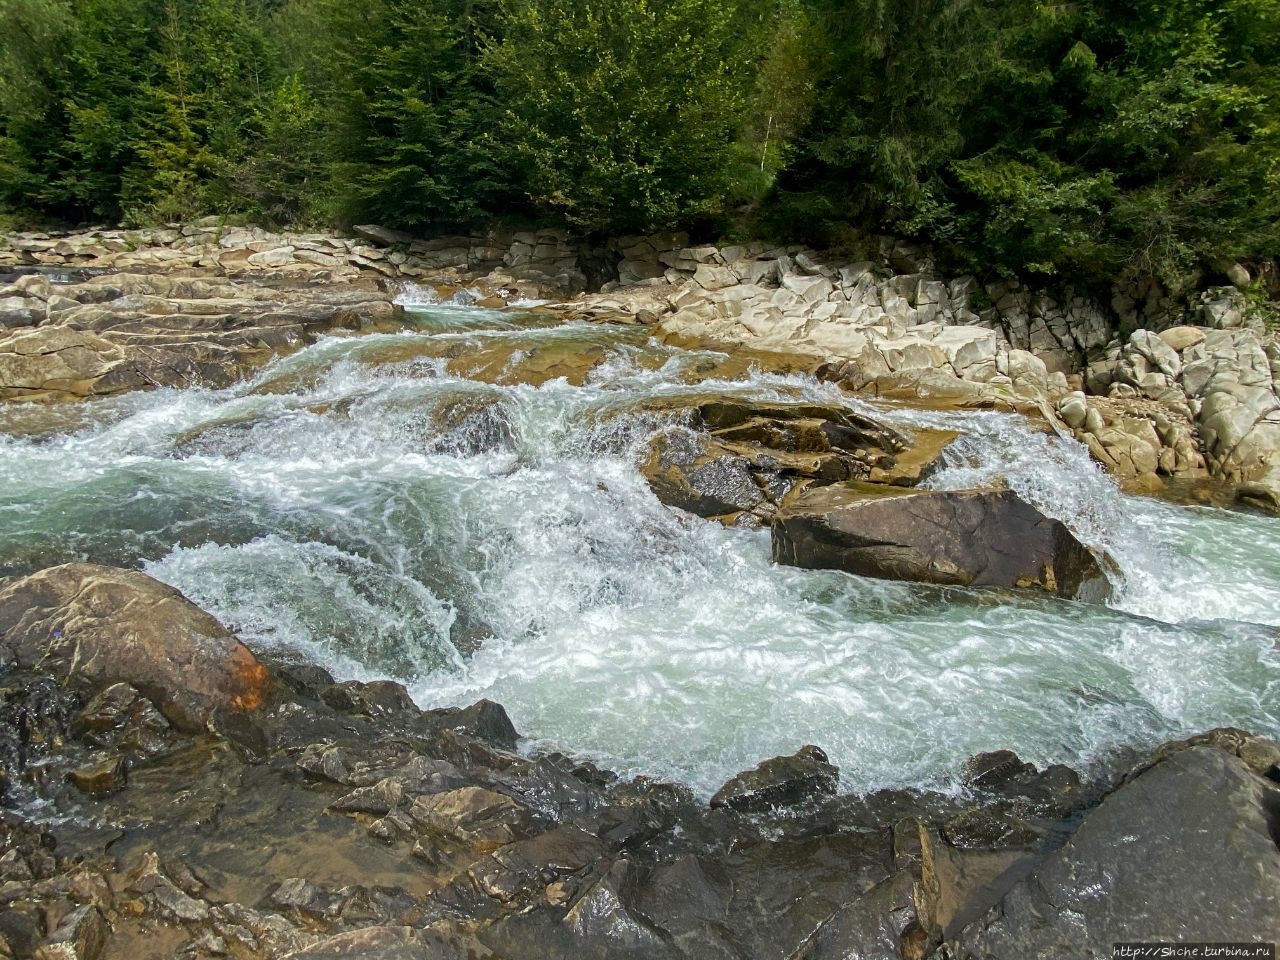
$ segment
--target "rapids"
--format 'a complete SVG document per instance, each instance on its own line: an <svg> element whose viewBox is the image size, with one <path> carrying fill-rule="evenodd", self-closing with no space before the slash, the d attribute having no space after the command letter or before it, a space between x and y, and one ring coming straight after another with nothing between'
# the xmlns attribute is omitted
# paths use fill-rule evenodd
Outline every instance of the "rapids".
<svg viewBox="0 0 1280 960"><path fill-rule="evenodd" d="M255 645L323 664L341 678L398 678L424 707L499 700L534 745L593 758L619 772L679 779L706 795L733 773L808 742L820 744L841 768L844 789L947 784L965 758L981 750L1012 748L1029 760L1087 767L1114 747L1140 746L1225 723L1280 734L1280 520L1124 496L1076 444L1034 432L1016 415L876 408L805 376L760 373L719 354L662 346L636 328L557 324L543 316L417 303L403 332L326 338L227 390L160 390L70 407L0 408L0 576L78 559L140 568L180 589ZM1108 608L1006 592L911 585L772 566L767 531L733 530L666 508L653 497L635 464L663 417L637 409L643 401L711 392L780 400L839 402L898 424L963 430L934 486L958 488L1002 480L1116 560L1117 598ZM583 377L582 355L598 361Z"/></svg>

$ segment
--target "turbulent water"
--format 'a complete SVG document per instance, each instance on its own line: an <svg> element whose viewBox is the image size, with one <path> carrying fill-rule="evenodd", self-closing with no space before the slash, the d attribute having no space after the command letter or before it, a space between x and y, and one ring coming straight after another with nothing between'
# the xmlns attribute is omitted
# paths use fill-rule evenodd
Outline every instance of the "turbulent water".
<svg viewBox="0 0 1280 960"><path fill-rule="evenodd" d="M0 411L0 575L77 559L136 566L176 586L255 644L321 662L342 677L401 679L424 707L497 699L534 743L596 758L618 771L680 779L704 793L763 758L817 742L840 764L846 789L946 783L969 754L1007 746L1031 760L1085 766L1106 752L1227 723L1280 734L1280 521L1206 508L1190 509L1121 495L1078 446L1033 432L1015 415L874 410L895 423L963 430L934 486L960 488L1001 479L1116 559L1117 598L1109 608L1002 592L908 585L772 566L767 532L730 529L666 508L648 490L635 464L662 417L642 411L644 401L713 391L780 400L815 399L875 410L809 378L744 372L723 356L662 347L632 328L552 324L537 317L424 305L410 308L411 328L400 333L327 338L229 390L164 390L73 407ZM578 386L558 375L557 358L587 355L600 362Z"/></svg>

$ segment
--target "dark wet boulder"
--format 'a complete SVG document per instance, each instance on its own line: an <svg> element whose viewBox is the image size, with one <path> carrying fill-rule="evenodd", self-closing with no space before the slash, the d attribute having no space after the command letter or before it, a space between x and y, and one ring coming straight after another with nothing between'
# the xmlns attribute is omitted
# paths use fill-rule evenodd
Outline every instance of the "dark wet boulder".
<svg viewBox="0 0 1280 960"><path fill-rule="evenodd" d="M502 750L514 751L520 737L504 707L494 701L483 699L465 708L446 708L430 711L428 715L439 721L443 727L481 740Z"/></svg>
<svg viewBox="0 0 1280 960"><path fill-rule="evenodd" d="M1280 929L1280 855L1275 834L1280 805L1280 787L1254 774L1238 757L1210 746L1191 746L1164 757L1106 798L1087 818L1072 838L1007 893L997 907L955 937L953 956L1028 957L1109 955L1114 942L1253 942Z"/></svg>
<svg viewBox="0 0 1280 960"><path fill-rule="evenodd" d="M767 502L766 494L754 477L749 460L731 448L705 436L682 430L661 433L653 442L650 455L641 469L658 499L668 505L708 518L756 512Z"/></svg>
<svg viewBox="0 0 1280 960"><path fill-rule="evenodd" d="M721 787L709 802L712 807L726 807L744 813L763 813L775 808L794 806L835 795L840 773L820 748L810 745L801 748L795 755L772 758L763 762L754 769L738 774Z"/></svg>
<svg viewBox="0 0 1280 960"><path fill-rule="evenodd" d="M411 819L422 828L463 844L479 852L487 852L521 839L528 834L530 827L529 813L525 807L508 797L479 787L471 786L417 798L408 812Z"/></svg>
<svg viewBox="0 0 1280 960"><path fill-rule="evenodd" d="M1110 591L1097 557L1064 526L1006 490L935 491L849 484L810 490L787 506L772 523L773 555L775 562L810 569L835 569L862 576L950 585L1035 588L1067 597L1102 601Z"/></svg>
<svg viewBox="0 0 1280 960"><path fill-rule="evenodd" d="M169 722L183 731L202 731L217 711L254 711L266 701L270 685L269 671L222 624L186 599L180 592L140 572L79 563L56 567L0 584L0 647L7 647L21 667L38 667L76 687L92 689L120 682L131 684L154 701Z"/></svg>

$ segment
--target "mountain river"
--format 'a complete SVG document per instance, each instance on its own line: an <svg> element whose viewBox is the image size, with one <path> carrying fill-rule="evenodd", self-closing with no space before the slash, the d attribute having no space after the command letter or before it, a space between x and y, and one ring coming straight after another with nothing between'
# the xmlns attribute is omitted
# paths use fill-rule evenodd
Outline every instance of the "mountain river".
<svg viewBox="0 0 1280 960"><path fill-rule="evenodd" d="M560 323L547 315L418 304L401 332L327 337L229 389L157 390L68 407L0 407L0 576L79 559L140 568L180 589L256 647L323 664L340 678L397 678L424 707L497 699L532 745L587 756L621 773L680 779L704 795L759 760L816 742L841 766L844 790L948 784L970 754L1009 747L1028 760L1086 768L1117 746L1141 746L1223 724L1280 735L1280 520L1123 495L1078 445L1034 431L1020 416L985 412L925 412L856 400L807 376L760 372L721 354L662 346L640 328ZM1115 600L1105 607L1005 591L940 588L774 566L767 530L729 529L661 505L637 469L649 437L675 416L644 412L644 402L712 392L770 400L840 403L895 424L962 430L933 486L956 489L1002 481L1115 560ZM592 359L585 376L521 375L545 356Z"/></svg>

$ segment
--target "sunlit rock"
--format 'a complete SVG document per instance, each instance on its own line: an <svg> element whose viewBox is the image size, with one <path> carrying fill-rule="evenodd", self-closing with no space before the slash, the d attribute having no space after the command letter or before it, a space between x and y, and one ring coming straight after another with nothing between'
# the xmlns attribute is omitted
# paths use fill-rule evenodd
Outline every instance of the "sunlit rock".
<svg viewBox="0 0 1280 960"><path fill-rule="evenodd" d="M1098 560L1062 523L1047 517L1009 491L921 491L849 483L808 491L787 506L772 523L773 557L780 563L812 569L835 569L863 576L955 585L1034 588L1068 597L1103 599L1110 591Z"/></svg>
<svg viewBox="0 0 1280 960"><path fill-rule="evenodd" d="M169 721L184 730L202 731L216 710L245 711L259 709L268 695L270 679L267 669L219 622L186 599L178 591L139 572L79 563L52 568L0 585L0 642L23 667L37 666L71 683L86 688L123 682L131 684L153 699Z"/></svg>

